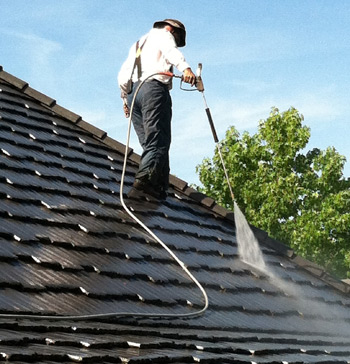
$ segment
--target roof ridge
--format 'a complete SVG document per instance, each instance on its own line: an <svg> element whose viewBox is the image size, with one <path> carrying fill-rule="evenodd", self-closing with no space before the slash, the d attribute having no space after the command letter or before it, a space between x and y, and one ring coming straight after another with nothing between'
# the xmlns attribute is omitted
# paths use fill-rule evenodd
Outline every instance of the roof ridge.
<svg viewBox="0 0 350 364"><path fill-rule="evenodd" d="M51 110L56 114L69 121L70 121L89 133L95 138L120 153L124 154L126 146L114 139L108 136L106 132L85 121L81 116L57 104L57 101L30 87L28 83L4 71L3 66L0 65L0 79L20 90L26 95L36 100ZM265 231L250 225L255 235L259 241L268 246L282 255L286 256L297 265L323 281L332 287L344 293L350 294L350 286L346 281L335 278L326 272L324 268L295 254L294 250L281 242L269 237ZM171 174L168 181L172 187L191 199L199 203L204 207L208 209L232 223L234 223L234 212L226 209L217 204L215 200L189 186L187 182ZM135 152L132 148L129 148L128 153L129 160L136 163L140 163L140 155Z"/></svg>

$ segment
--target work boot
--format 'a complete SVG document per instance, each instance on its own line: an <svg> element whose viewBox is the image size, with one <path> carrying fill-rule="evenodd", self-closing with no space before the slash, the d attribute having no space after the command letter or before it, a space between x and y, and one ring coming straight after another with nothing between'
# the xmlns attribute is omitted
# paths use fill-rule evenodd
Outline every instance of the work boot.
<svg viewBox="0 0 350 364"><path fill-rule="evenodd" d="M167 194L165 190L159 187L155 186L154 186L147 181L139 179L135 179L133 186L131 190L128 195L128 197L136 197L138 193L142 192L156 198L156 199L161 200L165 200L167 196Z"/></svg>
<svg viewBox="0 0 350 364"><path fill-rule="evenodd" d="M138 198L143 195L142 194L144 188L146 184L146 181L139 179L135 179L135 180L131 189L128 193L127 196L129 198Z"/></svg>

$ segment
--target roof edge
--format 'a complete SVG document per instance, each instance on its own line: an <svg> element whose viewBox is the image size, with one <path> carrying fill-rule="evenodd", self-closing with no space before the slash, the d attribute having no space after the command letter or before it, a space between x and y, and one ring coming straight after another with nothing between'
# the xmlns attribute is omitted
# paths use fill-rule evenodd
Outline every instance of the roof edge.
<svg viewBox="0 0 350 364"><path fill-rule="evenodd" d="M332 276L332 275L326 272L325 268L302 257L297 255L292 256L292 261L302 268L323 281L334 288L344 293L349 294L350 292L350 285L345 282L345 280L341 280Z"/></svg>
<svg viewBox="0 0 350 364"><path fill-rule="evenodd" d="M14 86L22 91L28 87L29 85L28 83L4 71L3 66L0 65L0 79L2 79L10 84Z"/></svg>

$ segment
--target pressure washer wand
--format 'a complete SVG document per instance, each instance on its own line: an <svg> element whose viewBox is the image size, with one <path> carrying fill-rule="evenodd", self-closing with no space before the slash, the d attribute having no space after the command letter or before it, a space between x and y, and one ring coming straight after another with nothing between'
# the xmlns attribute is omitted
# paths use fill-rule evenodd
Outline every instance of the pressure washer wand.
<svg viewBox="0 0 350 364"><path fill-rule="evenodd" d="M231 196L233 203L235 199L231 184L230 183L227 169L226 168L221 149L219 141L214 124L209 107L208 107L206 99L204 93L204 87L203 82L201 77L202 65L203 64L199 63L198 66L196 73L196 87L198 91L202 94L205 106L205 109L208 119L212 133L220 158L223 168L224 172Z"/></svg>

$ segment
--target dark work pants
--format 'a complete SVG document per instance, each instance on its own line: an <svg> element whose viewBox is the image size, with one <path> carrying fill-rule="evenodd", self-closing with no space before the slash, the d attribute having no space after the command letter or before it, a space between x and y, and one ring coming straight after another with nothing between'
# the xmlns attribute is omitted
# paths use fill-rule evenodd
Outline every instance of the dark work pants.
<svg viewBox="0 0 350 364"><path fill-rule="evenodd" d="M150 80L142 85L136 97L133 110L132 119L133 125L136 132L143 151L139 168L135 178L143 180L155 187L166 191L168 187L170 170L169 165L169 152L171 140L171 131L172 103L168 87L159 81L155 80ZM133 84L133 91L128 96L128 105L131 106L133 96L140 82Z"/></svg>

